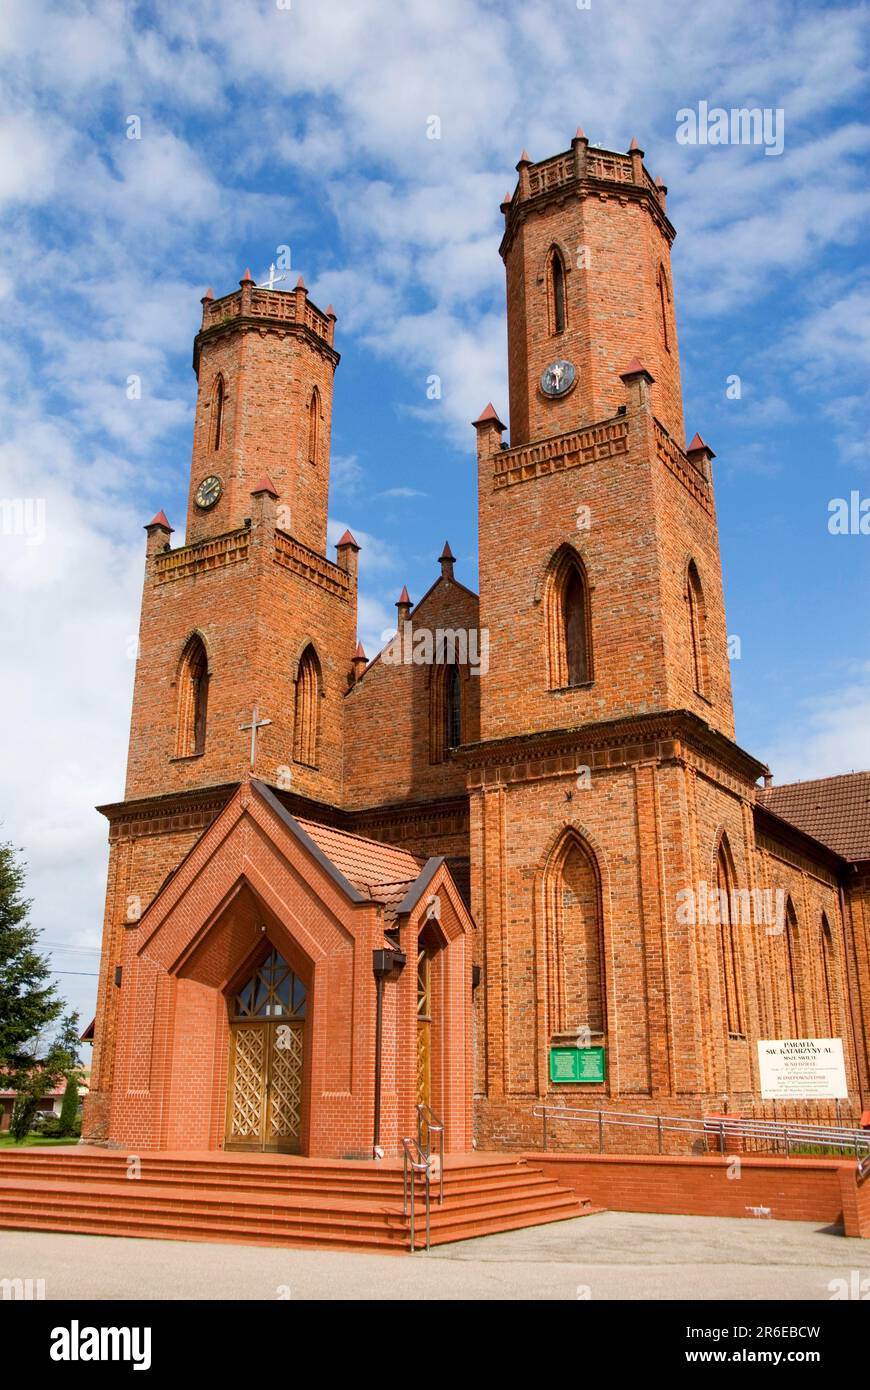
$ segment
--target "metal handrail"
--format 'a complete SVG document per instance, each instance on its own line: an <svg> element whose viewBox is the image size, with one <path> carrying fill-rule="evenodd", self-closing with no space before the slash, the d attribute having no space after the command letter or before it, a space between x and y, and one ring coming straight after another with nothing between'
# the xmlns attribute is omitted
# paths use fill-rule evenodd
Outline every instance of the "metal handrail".
<svg viewBox="0 0 870 1390"><path fill-rule="evenodd" d="M431 1136L434 1132L438 1135L439 1147L439 1205L443 1204L444 1198L444 1123L432 1110L428 1104L420 1102L417 1106L417 1142L427 1158L431 1160ZM425 1123L426 1129L426 1142L423 1141L423 1127Z"/></svg>
<svg viewBox="0 0 870 1390"><path fill-rule="evenodd" d="M765 1140L785 1143L786 1156L790 1158L793 1145L808 1146L854 1148L860 1182L870 1174L870 1134L864 1130L838 1126L742 1119L737 1116L695 1118L652 1115L641 1112L631 1112L577 1109L573 1107L540 1105L533 1108L533 1115L543 1120L543 1149L548 1149L548 1121L565 1120L597 1124L599 1132L599 1151L604 1152L605 1125L657 1130L659 1153L663 1152L664 1132L718 1136L720 1152L724 1154L726 1138Z"/></svg>
<svg viewBox="0 0 870 1390"><path fill-rule="evenodd" d="M410 1192L410 1249L413 1253L416 1248L415 1226L416 1182L418 1173L423 1175L425 1211L425 1250L430 1250L430 1159L416 1139L412 1137L402 1139L403 1151L403 1217L407 1222L409 1215L409 1190Z"/></svg>

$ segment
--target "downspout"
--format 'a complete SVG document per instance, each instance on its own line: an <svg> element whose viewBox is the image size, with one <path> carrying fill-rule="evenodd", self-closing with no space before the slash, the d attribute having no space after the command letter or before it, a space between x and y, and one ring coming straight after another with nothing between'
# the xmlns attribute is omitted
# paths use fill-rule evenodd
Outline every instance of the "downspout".
<svg viewBox="0 0 870 1390"><path fill-rule="evenodd" d="M381 1096L382 1082L383 1006L384 985L387 978L394 971L400 971L406 963L406 957L403 952L386 949L375 949L373 953L373 969L375 977L376 991L374 1102L373 1135L372 1148L374 1158L382 1157L380 1150Z"/></svg>

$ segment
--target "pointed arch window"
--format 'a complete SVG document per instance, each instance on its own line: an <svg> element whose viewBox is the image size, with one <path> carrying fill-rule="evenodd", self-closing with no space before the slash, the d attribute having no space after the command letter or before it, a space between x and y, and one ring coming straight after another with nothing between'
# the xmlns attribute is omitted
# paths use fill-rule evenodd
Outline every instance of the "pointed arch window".
<svg viewBox="0 0 870 1390"><path fill-rule="evenodd" d="M460 746L462 740L461 729L461 689L459 667L453 663L446 667L445 682L445 711L446 741L448 749L454 749Z"/></svg>
<svg viewBox="0 0 870 1390"><path fill-rule="evenodd" d="M320 418L320 397L316 386L312 391L308 409L308 449L307 456L309 464L315 464L318 458Z"/></svg>
<svg viewBox="0 0 870 1390"><path fill-rule="evenodd" d="M666 351L670 351L669 321L671 296L667 275L664 266L660 264L657 273L657 284L659 301L660 325L663 345Z"/></svg>
<svg viewBox="0 0 870 1390"><path fill-rule="evenodd" d="M430 762L435 763L444 761L449 751L461 746L463 733L463 680L460 665L456 661L444 662L437 661L431 668L429 694Z"/></svg>
<svg viewBox="0 0 870 1390"><path fill-rule="evenodd" d="M561 253L557 247L553 247L550 252L548 270L548 292L550 327L551 334L561 334L567 327L565 269Z"/></svg>
<svg viewBox="0 0 870 1390"><path fill-rule="evenodd" d="M223 439L224 423L224 407L225 391L223 379L219 374L214 388L212 416L212 441L214 451L218 451L221 447Z"/></svg>
<svg viewBox="0 0 870 1390"><path fill-rule="evenodd" d="M800 936L795 908L790 895L786 903L785 931L787 958L787 975L786 986L788 994L786 1011L781 1036L799 1037L801 1025L800 1018L802 1001L800 947Z"/></svg>
<svg viewBox="0 0 870 1390"><path fill-rule="evenodd" d="M736 879L733 860L727 838L723 834L717 857L717 884L719 901L718 922L721 980L728 1034L733 1037L745 1038L745 1015L742 970L742 960L738 935L739 923L732 920L732 908L735 902L734 891Z"/></svg>
<svg viewBox="0 0 870 1390"><path fill-rule="evenodd" d="M686 597L689 624L693 687L698 694L705 698L709 698L709 683L706 606L700 578L695 561L691 560L687 568L686 587Z"/></svg>
<svg viewBox="0 0 870 1390"><path fill-rule="evenodd" d="M821 1024L824 1031L819 1036L836 1037L836 966L832 933L826 914L822 913L821 925L822 996L821 1000L822 1012Z"/></svg>
<svg viewBox="0 0 870 1390"><path fill-rule="evenodd" d="M322 679L320 664L313 645L308 645L299 662L295 691L294 761L308 766L317 767L319 758L319 728Z"/></svg>
<svg viewBox="0 0 870 1390"><path fill-rule="evenodd" d="M183 651L177 680L178 698L176 756L181 757L199 755L205 752L207 718L209 675L206 650L201 637L197 634L192 634Z"/></svg>
<svg viewBox="0 0 870 1390"><path fill-rule="evenodd" d="M591 634L591 619L589 586L581 558L568 546L558 553L553 562L546 592L546 635L549 687L555 690L582 686L591 682L593 676Z"/></svg>
<svg viewBox="0 0 870 1390"><path fill-rule="evenodd" d="M273 949L240 990L234 993L229 1010L233 1020L279 1018L304 1019L306 1014L307 992L304 984L277 951Z"/></svg>
<svg viewBox="0 0 870 1390"><path fill-rule="evenodd" d="M606 1000L600 883L594 853L577 832L568 829L551 857L544 884L546 934L548 1027L551 1035L585 1029L594 1034L606 1032Z"/></svg>

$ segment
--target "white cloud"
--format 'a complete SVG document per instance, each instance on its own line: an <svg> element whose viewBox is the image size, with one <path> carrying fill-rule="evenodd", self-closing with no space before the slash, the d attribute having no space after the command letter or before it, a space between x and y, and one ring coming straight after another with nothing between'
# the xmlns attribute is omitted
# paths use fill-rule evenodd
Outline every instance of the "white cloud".
<svg viewBox="0 0 870 1390"><path fill-rule="evenodd" d="M822 777L841 772L870 769L870 663L864 663L846 674L846 682L840 689L799 702L781 737L774 745L767 759L778 783Z"/></svg>
<svg viewBox="0 0 870 1390"><path fill-rule="evenodd" d="M387 573L396 570L396 557L391 547L385 542L365 531L342 520L329 518L327 529L328 545L335 545L346 529L350 529L360 547L359 563L361 580L367 580L370 576Z"/></svg>
<svg viewBox="0 0 870 1390"><path fill-rule="evenodd" d="M52 197L57 169L63 157L70 139L59 123L53 120L38 121L32 114L19 114L0 120L0 203L42 203Z"/></svg>
<svg viewBox="0 0 870 1390"><path fill-rule="evenodd" d="M330 486L334 493L341 496L351 496L357 493L364 478L365 472L356 455L343 455L333 454L330 463Z"/></svg>

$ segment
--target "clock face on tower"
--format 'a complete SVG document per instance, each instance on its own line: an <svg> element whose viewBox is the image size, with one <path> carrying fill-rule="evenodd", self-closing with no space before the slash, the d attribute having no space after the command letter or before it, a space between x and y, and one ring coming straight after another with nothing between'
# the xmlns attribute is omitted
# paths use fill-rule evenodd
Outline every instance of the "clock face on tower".
<svg viewBox="0 0 870 1390"><path fill-rule="evenodd" d="M540 380L541 391L550 398L561 397L574 385L576 374L574 365L566 360L557 360L549 365L544 371Z"/></svg>
<svg viewBox="0 0 870 1390"><path fill-rule="evenodd" d="M215 475L209 475L200 482L195 493L195 502L199 508L205 510L210 508L216 504L222 494L223 486L220 478Z"/></svg>

